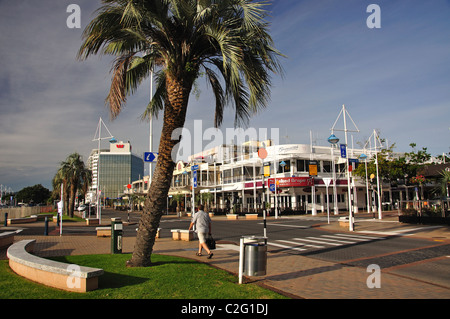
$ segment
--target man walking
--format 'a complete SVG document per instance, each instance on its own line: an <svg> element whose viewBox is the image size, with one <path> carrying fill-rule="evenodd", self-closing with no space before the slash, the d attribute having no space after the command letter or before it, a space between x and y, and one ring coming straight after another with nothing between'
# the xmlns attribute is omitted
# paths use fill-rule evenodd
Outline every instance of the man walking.
<svg viewBox="0 0 450 319"><path fill-rule="evenodd" d="M208 234L211 235L211 220L208 213L203 211L204 207L201 203L198 207L198 212L195 214L189 227L189 232L195 224L199 241L199 249L196 255L198 256L202 256L202 248L204 248L208 254L208 259L210 259L213 255L206 243L206 237Z"/></svg>

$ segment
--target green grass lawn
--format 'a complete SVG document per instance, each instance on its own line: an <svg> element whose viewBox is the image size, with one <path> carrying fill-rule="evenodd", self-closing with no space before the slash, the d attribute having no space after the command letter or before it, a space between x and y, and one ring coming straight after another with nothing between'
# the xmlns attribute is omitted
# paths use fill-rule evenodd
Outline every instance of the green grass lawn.
<svg viewBox="0 0 450 319"><path fill-rule="evenodd" d="M124 263L131 258L131 254L108 255L89 255L52 258L59 261L103 269L105 273L99 277L99 289L85 293L72 293L48 287L34 283L17 275L9 268L7 260L0 260L0 299L57 299L74 298L93 299L213 299L281 299L285 297L272 291L263 288L254 284L238 285L238 278L225 271L191 260L177 257L152 254L153 267L144 268L127 268Z"/></svg>

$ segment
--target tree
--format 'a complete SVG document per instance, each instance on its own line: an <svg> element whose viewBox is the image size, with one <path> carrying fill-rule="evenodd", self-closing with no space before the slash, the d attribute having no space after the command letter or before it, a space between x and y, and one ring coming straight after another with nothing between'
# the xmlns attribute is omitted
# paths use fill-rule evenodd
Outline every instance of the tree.
<svg viewBox="0 0 450 319"><path fill-rule="evenodd" d="M175 164L172 159L172 149L181 139L172 139L172 132L184 126L189 97L196 79L203 75L215 95L215 114L214 123L217 128L222 123L224 107L231 103L235 110L235 126L248 124L249 117L267 106L270 97L271 73L282 72L278 59L281 55L274 47L268 31L268 24L264 19L267 14L265 2L255 2L245 0L103 0L104 5L99 9L97 15L84 30L83 42L78 55L81 60L95 54L108 54L116 56L112 69L113 76L110 91L106 100L113 120L121 111L128 95L134 93L141 82L154 70L158 69L155 75L157 88L153 97L144 112L143 117L157 116L159 111L163 111L163 124L159 147L159 156L138 229L134 251L128 266L151 266L151 255L157 230L166 205L166 200Z"/></svg>
<svg viewBox="0 0 450 319"><path fill-rule="evenodd" d="M19 191L15 196L15 197L18 202L22 202L31 204L36 204L45 203L48 199L50 196L50 191L46 188L41 185L42 184L37 184L37 185L26 187Z"/></svg>
<svg viewBox="0 0 450 319"><path fill-rule="evenodd" d="M449 197L450 191L449 193L450 179L450 171L445 171L445 170L440 173L441 176L438 182L438 184L437 188L441 198L443 198L447 199Z"/></svg>
<svg viewBox="0 0 450 319"><path fill-rule="evenodd" d="M78 190L87 189L87 185L89 185L91 176L91 172L86 168L84 162L81 157L78 153L73 153L67 157L65 161L61 162L61 165L54 179L55 185L53 186L57 189L57 182L62 183L64 188L64 192L68 198L68 210L67 212L70 217L73 217L76 194L77 194Z"/></svg>

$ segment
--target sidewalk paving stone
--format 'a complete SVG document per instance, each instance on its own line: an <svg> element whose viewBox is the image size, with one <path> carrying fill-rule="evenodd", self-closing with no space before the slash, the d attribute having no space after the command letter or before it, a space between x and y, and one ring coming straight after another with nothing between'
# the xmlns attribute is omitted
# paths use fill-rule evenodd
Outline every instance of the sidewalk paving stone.
<svg viewBox="0 0 450 319"><path fill-rule="evenodd" d="M245 278L245 282L254 282L284 293L295 298L319 299L450 299L450 278L441 283L437 277L432 275L433 271L450 273L450 250L447 256L437 258L433 268L427 263L427 259L421 262L410 265L406 264L381 270L381 288L369 288L367 284L368 277L373 273L367 271L366 263L330 262L296 254L290 254L279 250L273 252L269 251L268 256L267 272L266 276ZM44 224L35 223L36 230L29 230L18 235L15 240L36 238L35 254L44 257L63 255L110 254L110 238L99 238L94 235L55 234L51 236L43 236L40 232ZM189 242L174 241L170 238L158 238L155 244L153 253L171 255L194 259L225 270L234 274L238 274L239 257L238 246L224 245L222 249L219 241L213 258L208 260L206 256L200 257L194 256L198 246L197 240ZM414 225L403 225L388 217L385 221L371 220L365 220L361 222L357 222L355 228L356 232L396 232L400 235L405 235L404 230L418 227ZM450 234L449 227L427 228L421 232L412 232L407 235L428 238L431 243L442 244L442 249L448 249L450 242ZM123 237L123 253L132 253L135 237ZM336 221L329 224L325 222L319 226L326 230L346 232ZM415 278L421 267L430 267L430 278ZM0 259L6 259L6 248L0 251ZM433 260L433 256L428 256Z"/></svg>

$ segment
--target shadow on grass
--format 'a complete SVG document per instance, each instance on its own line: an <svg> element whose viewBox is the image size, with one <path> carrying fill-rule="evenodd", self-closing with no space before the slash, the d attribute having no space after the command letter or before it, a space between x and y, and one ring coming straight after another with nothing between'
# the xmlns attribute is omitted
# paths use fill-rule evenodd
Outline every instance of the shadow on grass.
<svg viewBox="0 0 450 319"><path fill-rule="evenodd" d="M160 276L166 266L171 267L178 265L184 266L197 264L194 260L176 260L176 257L170 257L173 259L158 258L148 267L140 267L130 268L126 267L125 262L131 255L126 256L125 254L123 255L101 255L100 259L97 259L97 262L89 263L82 260L77 260L76 265L99 268L104 269L104 274L99 277L99 290L121 288L129 286L134 286L143 284L146 282L151 281ZM50 259L70 264L74 263L73 256L59 256L48 258ZM110 262L113 258L116 262Z"/></svg>

